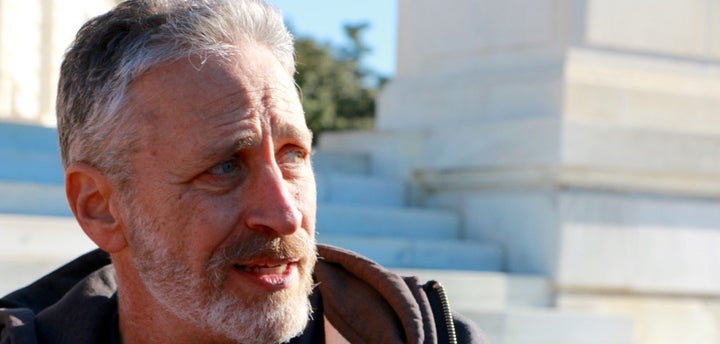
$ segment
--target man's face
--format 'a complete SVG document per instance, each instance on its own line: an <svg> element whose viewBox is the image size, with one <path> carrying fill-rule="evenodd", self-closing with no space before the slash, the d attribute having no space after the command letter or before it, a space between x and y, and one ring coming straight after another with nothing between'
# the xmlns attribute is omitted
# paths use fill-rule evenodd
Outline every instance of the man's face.
<svg viewBox="0 0 720 344"><path fill-rule="evenodd" d="M303 329L309 314L308 295L312 288L311 270L316 260L314 238L316 207L316 187L310 162L311 138L292 79L268 50L260 46L250 46L228 61L217 58L183 60L152 69L131 85L128 110L135 116L140 117L142 145L132 157L134 178L125 202L125 220L133 262L147 290L166 309L216 336L246 342L251 339L263 342L287 340Z"/></svg>

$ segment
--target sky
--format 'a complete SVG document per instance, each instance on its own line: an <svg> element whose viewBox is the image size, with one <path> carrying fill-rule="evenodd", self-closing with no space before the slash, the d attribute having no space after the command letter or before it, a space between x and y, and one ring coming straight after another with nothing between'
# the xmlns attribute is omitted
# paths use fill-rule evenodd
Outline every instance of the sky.
<svg viewBox="0 0 720 344"><path fill-rule="evenodd" d="M365 62L367 66L383 75L392 76L395 72L395 60L397 28L397 0L268 0L274 5L282 10L286 21L298 36L308 36L322 42L329 42L335 45L340 45L346 42L342 26L347 23L352 24L367 22L371 24L363 36L365 41L372 49Z"/></svg>

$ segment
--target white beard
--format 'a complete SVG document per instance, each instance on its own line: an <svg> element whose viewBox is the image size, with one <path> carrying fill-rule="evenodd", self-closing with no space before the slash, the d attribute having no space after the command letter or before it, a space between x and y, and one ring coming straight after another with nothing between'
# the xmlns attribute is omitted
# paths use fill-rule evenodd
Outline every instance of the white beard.
<svg viewBox="0 0 720 344"><path fill-rule="evenodd" d="M263 295L235 295L222 288L229 269L232 269L231 256L236 248L244 247L242 242L213 255L202 274L194 273L177 252L171 251L171 246L164 240L154 219L130 204L126 204L131 228L129 242L131 248L135 251L134 258L140 276L152 296L165 308L178 317L216 336L221 336L232 342L243 343L283 343L302 333L312 313L309 297L313 287L311 272L316 260L315 240L301 230L291 238L309 261L303 266L298 266L300 276L297 287ZM272 244L268 243L264 246L283 247L285 239L275 238ZM249 243L250 247L243 249L245 253L257 244ZM260 239L250 240L257 243Z"/></svg>

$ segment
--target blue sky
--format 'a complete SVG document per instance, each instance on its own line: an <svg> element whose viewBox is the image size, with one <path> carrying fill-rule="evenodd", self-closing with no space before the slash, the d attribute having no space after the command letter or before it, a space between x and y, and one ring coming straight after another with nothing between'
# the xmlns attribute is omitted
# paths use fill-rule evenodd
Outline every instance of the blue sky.
<svg viewBox="0 0 720 344"><path fill-rule="evenodd" d="M397 23L397 0L392 0L267 0L282 10L286 20L298 35L309 36L321 41L336 44L344 44L343 24L352 23L369 22L371 26L364 35L364 39L373 50L368 56L366 62L367 66L381 73L390 76L395 74L395 60Z"/></svg>

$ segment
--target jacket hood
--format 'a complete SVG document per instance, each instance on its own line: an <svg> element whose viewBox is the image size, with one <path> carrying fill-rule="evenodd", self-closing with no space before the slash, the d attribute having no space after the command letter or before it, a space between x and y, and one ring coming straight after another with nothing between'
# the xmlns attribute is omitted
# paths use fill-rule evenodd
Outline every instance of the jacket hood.
<svg viewBox="0 0 720 344"><path fill-rule="evenodd" d="M353 343L433 343L437 341L433 315L428 299L421 286L415 278L407 277L403 278L389 271L380 265L353 252L334 247L318 245L319 259L315 269L315 274L319 290L322 297L325 317L348 340Z"/></svg>

